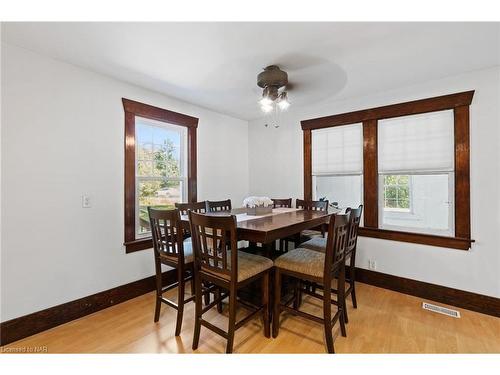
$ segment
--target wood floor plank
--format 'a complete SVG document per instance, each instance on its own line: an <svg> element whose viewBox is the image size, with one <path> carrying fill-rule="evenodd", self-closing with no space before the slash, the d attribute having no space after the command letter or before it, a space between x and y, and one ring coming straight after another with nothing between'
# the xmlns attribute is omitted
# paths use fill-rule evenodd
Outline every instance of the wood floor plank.
<svg viewBox="0 0 500 375"><path fill-rule="evenodd" d="M349 320L346 339L339 334L338 325L334 329L336 353L500 353L500 319L458 308L462 317L457 319L421 309L422 299L360 283L357 290L359 309L354 309L349 301ZM193 330L194 304L190 303L186 306L181 336L175 337L175 311L163 305L159 323L153 323L154 296L152 292L93 314L10 344L2 348L3 353L21 347L46 347L48 353L192 353L191 347ZM322 326L283 312L279 336L275 339L264 338L262 321L258 316L236 332L234 351L238 353L325 353ZM199 346L197 353L223 353L225 349L225 340L217 335L202 327ZM208 320L226 330L227 322L227 305L222 313L218 314L215 308L205 315ZM310 297L304 297L304 310L314 314L321 315L321 302ZM245 315L247 310L242 308L238 312L239 319ZM175 299L175 290L168 293L170 298Z"/></svg>

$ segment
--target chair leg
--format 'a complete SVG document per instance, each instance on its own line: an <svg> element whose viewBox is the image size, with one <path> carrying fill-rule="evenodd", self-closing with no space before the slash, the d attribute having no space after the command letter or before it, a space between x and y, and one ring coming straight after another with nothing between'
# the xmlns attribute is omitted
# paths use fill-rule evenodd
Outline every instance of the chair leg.
<svg viewBox="0 0 500 375"><path fill-rule="evenodd" d="M356 292L355 287L355 255L354 253L351 257L350 265L349 278L351 290L351 297L354 309L355 308L357 308Z"/></svg>
<svg viewBox="0 0 500 375"><path fill-rule="evenodd" d="M221 296L221 289L217 288L215 291L214 295L215 299L219 299ZM217 309L218 313L222 313L223 310L222 301L221 301L217 303Z"/></svg>
<svg viewBox="0 0 500 375"><path fill-rule="evenodd" d="M331 315L331 288L329 288L325 285L324 289L323 300L323 313L324 329L326 345L328 353L334 353L333 336L332 330Z"/></svg>
<svg viewBox="0 0 500 375"><path fill-rule="evenodd" d="M264 334L266 338L270 338L270 330L269 307L269 272L265 272L262 278L262 312L264 327Z"/></svg>
<svg viewBox="0 0 500 375"><path fill-rule="evenodd" d="M178 299L177 320L176 325L175 336L179 336L181 331L182 325L184 307L185 289L185 284L184 275L180 274L179 278L178 293Z"/></svg>
<svg viewBox="0 0 500 375"><path fill-rule="evenodd" d="M276 267L274 277L274 291L273 316L273 320L272 327L273 325L272 334L275 339L279 332L279 321L281 309L280 307L281 297L281 274L278 268Z"/></svg>
<svg viewBox="0 0 500 375"><path fill-rule="evenodd" d="M226 349L226 353L232 353L233 349L235 331L236 319L236 314L237 294L235 288L230 288L229 303L229 313L228 334L227 345Z"/></svg>
<svg viewBox="0 0 500 375"><path fill-rule="evenodd" d="M294 300L293 305L294 309L299 309L301 305L302 299L302 281L298 279L296 279L294 290Z"/></svg>
<svg viewBox="0 0 500 375"><path fill-rule="evenodd" d="M204 302L205 306L209 305L210 303L210 293L206 293L205 295L204 293L203 299L204 297ZM210 286L206 283L204 283L204 286L207 288Z"/></svg>
<svg viewBox="0 0 500 375"><path fill-rule="evenodd" d="M192 275L190 282L191 292L191 296L194 296L195 294L195 285L194 276L194 272L193 270L189 271L191 272L191 277Z"/></svg>
<svg viewBox="0 0 500 375"><path fill-rule="evenodd" d="M154 317L154 321L155 323L159 321L160 311L161 307L162 287L162 278L161 269L161 265L158 260L156 263L156 300Z"/></svg>
<svg viewBox="0 0 500 375"><path fill-rule="evenodd" d="M195 322L193 338L192 349L195 350L197 349L199 342L200 332L201 328L202 308L202 295L201 280L198 280L198 276L195 275Z"/></svg>
<svg viewBox="0 0 500 375"><path fill-rule="evenodd" d="M341 333L343 337L347 337L345 325L348 321L346 305L345 288L345 267L342 263L338 279L338 283L337 288L338 292L337 297L338 305L338 309L341 309L341 314L339 319L340 323Z"/></svg>

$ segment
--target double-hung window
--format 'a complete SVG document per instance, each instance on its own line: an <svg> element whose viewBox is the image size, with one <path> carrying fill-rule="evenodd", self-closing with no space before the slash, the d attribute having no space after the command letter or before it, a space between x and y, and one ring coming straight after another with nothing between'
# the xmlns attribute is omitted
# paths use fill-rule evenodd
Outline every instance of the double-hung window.
<svg viewBox="0 0 500 375"><path fill-rule="evenodd" d="M362 186L363 176L363 156L362 123L344 126L317 130L312 131L312 169L313 199L326 199L335 206L342 209L349 207L358 207L362 202L363 190Z"/></svg>
<svg viewBox="0 0 500 375"><path fill-rule="evenodd" d="M136 118L136 237L151 236L147 207L150 206L155 208L168 209L174 208L176 203L187 201L187 152L187 129L184 127L139 117Z"/></svg>
<svg viewBox="0 0 500 375"><path fill-rule="evenodd" d="M196 131L198 123L197 118L127 99L122 99L125 112L125 140L124 207L125 219L124 242L127 253L152 247L151 233L148 215L147 206L164 209L174 208L176 202L196 202Z"/></svg>
<svg viewBox="0 0 500 375"><path fill-rule="evenodd" d="M454 215L454 124L453 111L449 110L422 114L392 118L378 121L378 136L379 210L379 228L390 229L450 236L454 235L453 219Z"/></svg>

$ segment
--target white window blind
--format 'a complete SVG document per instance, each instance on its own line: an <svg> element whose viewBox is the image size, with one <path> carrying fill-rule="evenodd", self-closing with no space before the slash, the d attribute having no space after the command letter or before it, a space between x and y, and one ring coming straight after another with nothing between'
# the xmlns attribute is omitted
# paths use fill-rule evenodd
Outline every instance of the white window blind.
<svg viewBox="0 0 500 375"><path fill-rule="evenodd" d="M340 126L312 131L312 175L351 174L361 174L363 169L363 161L362 154L363 150L362 131L362 124L354 124L352 125Z"/></svg>
<svg viewBox="0 0 500 375"><path fill-rule="evenodd" d="M454 171L454 118L452 110L442 111L394 118L378 121L378 164L380 173L390 173L410 171L419 172Z"/></svg>

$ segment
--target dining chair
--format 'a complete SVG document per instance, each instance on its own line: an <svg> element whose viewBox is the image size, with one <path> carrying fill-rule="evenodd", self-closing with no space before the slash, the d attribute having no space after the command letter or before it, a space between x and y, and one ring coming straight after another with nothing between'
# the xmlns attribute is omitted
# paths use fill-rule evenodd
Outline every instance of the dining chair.
<svg viewBox="0 0 500 375"><path fill-rule="evenodd" d="M358 232L363 209L363 205L359 205L359 208L347 208L345 212L350 215L349 220L349 230L345 253L345 259L349 266L346 279L348 287L344 294L346 301L350 294L352 301L353 307L357 308L356 292L355 285L355 266ZM301 248L305 248L316 251L325 252L327 242L327 238L316 237L299 245ZM348 323L348 316L346 303L344 303L345 322ZM332 293L337 293L337 290L332 289Z"/></svg>
<svg viewBox="0 0 500 375"><path fill-rule="evenodd" d="M208 212L229 211L232 209L231 201L229 198L228 200L218 201L206 201L206 211Z"/></svg>
<svg viewBox="0 0 500 375"><path fill-rule="evenodd" d="M198 348L201 326L205 327L227 339L226 353L232 353L234 341L235 331L241 327L260 311L264 322L264 335L270 338L269 299L269 273L273 266L273 261L264 257L242 252L237 249L236 219L235 215L227 216L210 216L196 213L189 211L190 224L193 241L195 264L195 286L196 290L195 311L195 326L192 347L194 351ZM224 331L203 318L204 314L226 297L229 297L229 313L228 330ZM237 299L237 293L239 289L255 281L260 281L262 292L261 306L255 306ZM202 308L200 289L204 280L223 289L224 293L216 300L206 307ZM236 311L239 304L253 310L245 317L236 323Z"/></svg>
<svg viewBox="0 0 500 375"><path fill-rule="evenodd" d="M175 203L175 207L179 210L181 215L188 215L189 210L193 211L197 213L207 213L207 206L206 201L199 201L201 202L181 203ZM204 302L207 306L210 302L210 293L206 293L204 296ZM190 237L189 229L184 229L184 238ZM214 298L218 297L220 292L217 288L214 292ZM218 304L218 309L221 313L222 310L222 304ZM204 285L207 288L211 286L208 283Z"/></svg>
<svg viewBox="0 0 500 375"><path fill-rule="evenodd" d="M276 199L272 198L273 204L273 208L291 208L292 206L292 198L282 199ZM288 238L284 238L279 240L279 243L278 250L283 253L283 252L287 252L289 248L289 241L293 241L296 239L289 237Z"/></svg>
<svg viewBox="0 0 500 375"><path fill-rule="evenodd" d="M333 335L332 330L338 320L339 321L342 336L346 336L343 307L345 284L345 268L344 253L346 248L349 225L349 215L331 215L328 227L328 233L326 250L324 253L304 248L294 249L274 260L275 272L275 279L273 311L273 338L278 336L280 323L279 319L282 310L313 321L323 325L326 342L326 348L329 353L334 353ZM300 306L289 306L297 298L296 294L284 304L281 300L281 280L283 276L292 277L302 281L320 284L324 286L322 295L315 292L305 291L310 295L323 301L323 316L320 317L300 310ZM336 300L332 300L331 284L332 280L338 274L337 288L339 292ZM332 319L332 304L337 307Z"/></svg>
<svg viewBox="0 0 500 375"><path fill-rule="evenodd" d="M328 200L320 201L308 201L300 199L296 199L296 208L301 209L307 210L324 211L328 211L329 202ZM300 243L319 236L324 237L326 230L326 225L322 225L315 228L309 230L305 230L295 237L295 246L297 247Z"/></svg>
<svg viewBox="0 0 500 375"><path fill-rule="evenodd" d="M181 215L187 215L189 210L199 213L203 213L207 212L206 201L200 201L202 202L182 203L175 203L175 207L179 210Z"/></svg>
<svg viewBox="0 0 500 375"><path fill-rule="evenodd" d="M154 322L158 322L160 314L161 302L177 310L177 320L176 324L175 335L179 336L181 331L184 309L184 305L189 302L194 300L195 289L193 281L194 271L194 260L191 239L183 240L183 235L180 218L179 210L165 210L148 207L148 212L152 234L155 266L156 290L156 301L154 317ZM177 273L177 281L170 285L163 287L162 282L162 264L175 268ZM164 297L163 294L176 287L178 288L178 301L176 303ZM191 280L191 296L185 300L185 283ZM208 293L208 289L205 289L199 293Z"/></svg>

